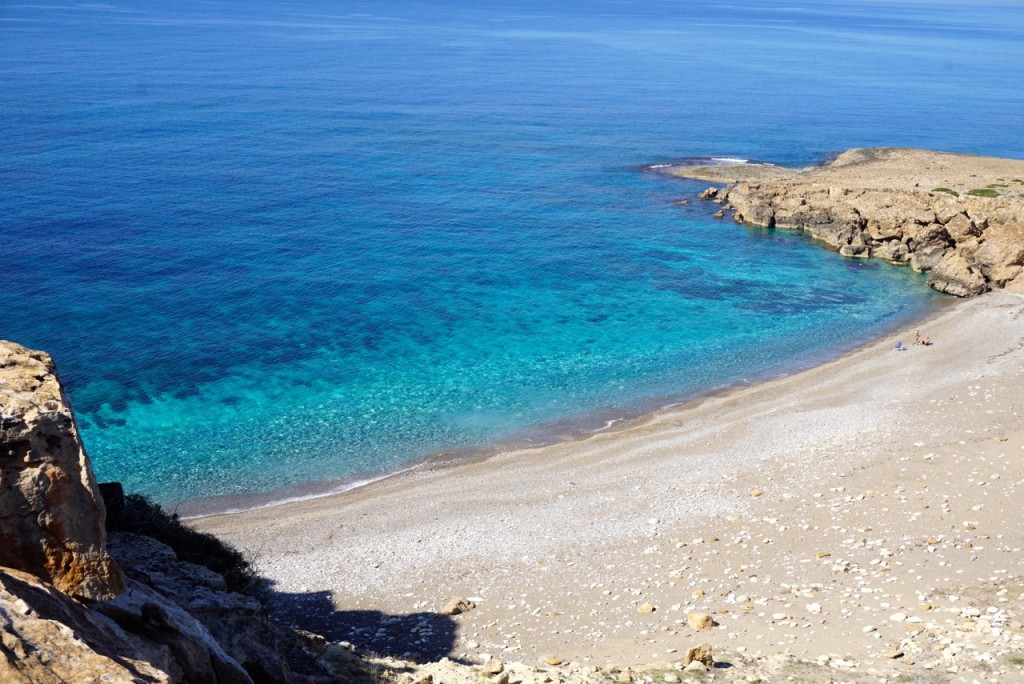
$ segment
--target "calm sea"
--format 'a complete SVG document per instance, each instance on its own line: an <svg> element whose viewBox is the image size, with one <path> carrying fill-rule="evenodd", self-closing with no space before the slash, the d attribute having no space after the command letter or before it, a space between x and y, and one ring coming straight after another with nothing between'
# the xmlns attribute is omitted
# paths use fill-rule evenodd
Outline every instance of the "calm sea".
<svg viewBox="0 0 1024 684"><path fill-rule="evenodd" d="M796 236L714 221L706 204L675 205L703 188L642 171L642 165L698 155L740 157L806 166L852 146L892 145L1024 157L1024 9L1020 4L789 1L671 2L222 1L0 2L0 336L53 353L71 394L99 478L116 479L165 503L353 480L400 467L435 453L561 435L676 399L812 364L907 323L943 302L907 269L845 260Z"/></svg>

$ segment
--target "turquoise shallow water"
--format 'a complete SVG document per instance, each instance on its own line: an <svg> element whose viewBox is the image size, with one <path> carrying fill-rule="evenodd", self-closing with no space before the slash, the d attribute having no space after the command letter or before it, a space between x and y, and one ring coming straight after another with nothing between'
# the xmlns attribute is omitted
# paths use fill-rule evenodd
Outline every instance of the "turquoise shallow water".
<svg viewBox="0 0 1024 684"><path fill-rule="evenodd" d="M0 233L4 238L0 336L53 352L70 391L97 474L166 501L249 494L393 470L430 454L558 433L716 388L775 374L829 357L930 311L942 301L908 270L841 259L798 236L714 222L706 205L674 205L702 188L642 171L642 165L693 155L726 155L803 165L852 146L899 145L1024 157L1024 96L1019 88L1024 40L1024 10L1015 5L865 3L643 3L528 3L182 2L173 5L144 1L62 6L26 3L0 6Z"/></svg>

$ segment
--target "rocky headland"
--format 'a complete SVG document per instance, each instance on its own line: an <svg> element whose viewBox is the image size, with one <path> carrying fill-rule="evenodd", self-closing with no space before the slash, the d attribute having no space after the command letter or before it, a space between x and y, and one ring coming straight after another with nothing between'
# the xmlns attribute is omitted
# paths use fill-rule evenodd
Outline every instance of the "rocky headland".
<svg viewBox="0 0 1024 684"><path fill-rule="evenodd" d="M963 298L1003 287L1024 294L1024 161L897 148L851 149L822 166L796 170L765 164L734 163L660 166L657 170L678 177L721 183L702 192L701 197L722 205L716 216L731 214L737 222L776 228L803 230L851 258L877 257L927 273L930 287Z"/></svg>

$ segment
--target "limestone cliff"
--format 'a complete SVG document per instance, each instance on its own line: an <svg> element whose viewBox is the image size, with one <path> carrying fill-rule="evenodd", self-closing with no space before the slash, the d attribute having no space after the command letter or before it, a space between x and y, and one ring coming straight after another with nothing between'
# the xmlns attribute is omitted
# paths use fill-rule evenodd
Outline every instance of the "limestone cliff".
<svg viewBox="0 0 1024 684"><path fill-rule="evenodd" d="M725 206L737 221L764 226L804 230L837 249L844 256L856 258L880 257L928 273L930 287L965 298L1002 286L1024 293L1024 161L914 150L885 148L849 150L824 166L800 170L785 170L772 166L735 164L716 167L671 167L667 172L673 175L728 183L726 188L714 188L701 195Z"/></svg>
<svg viewBox="0 0 1024 684"><path fill-rule="evenodd" d="M111 600L124 589L124 579L119 568L105 551L104 508L89 461L79 439L71 407L61 387L53 362L47 354L0 340L0 565L31 573L65 593L87 600Z"/></svg>

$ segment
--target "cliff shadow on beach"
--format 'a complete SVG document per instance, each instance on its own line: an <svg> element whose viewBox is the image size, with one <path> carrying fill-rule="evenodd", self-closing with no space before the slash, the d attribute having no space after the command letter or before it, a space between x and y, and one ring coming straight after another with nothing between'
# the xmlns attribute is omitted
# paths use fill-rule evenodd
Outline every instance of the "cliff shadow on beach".
<svg viewBox="0 0 1024 684"><path fill-rule="evenodd" d="M267 606L276 621L318 634L333 642L342 641L348 642L362 652L372 652L380 655L419 662L435 662L447 657L453 660L452 653L455 644L458 626L450 617L430 612L421 612L402 615L392 615L372 610L337 610L328 591L318 591L303 593L290 593L274 591L271 587L267 597Z"/></svg>

